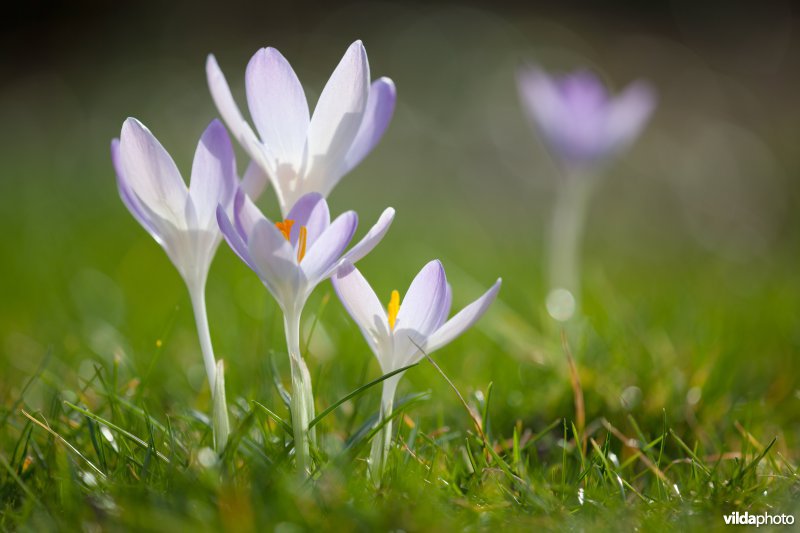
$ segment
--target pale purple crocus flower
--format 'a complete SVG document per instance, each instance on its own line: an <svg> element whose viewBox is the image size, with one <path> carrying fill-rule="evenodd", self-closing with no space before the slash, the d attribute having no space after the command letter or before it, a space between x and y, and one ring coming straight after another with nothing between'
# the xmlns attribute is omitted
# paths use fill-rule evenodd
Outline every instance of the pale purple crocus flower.
<svg viewBox="0 0 800 533"><path fill-rule="evenodd" d="M233 148L224 126L217 120L212 121L203 134L195 152L188 188L172 158L150 131L136 119L128 118L122 126L120 138L111 141L111 154L121 199L133 216L164 249L186 283L193 307L205 369L214 400L214 440L218 451L226 444L228 431L227 410L220 402L224 402L224 377L222 363L215 360L206 312L205 289L209 268L221 239L216 217L217 206L224 205L230 211L238 183ZM247 189L257 193L261 182L257 171L251 168L245 180Z"/></svg>
<svg viewBox="0 0 800 533"><path fill-rule="evenodd" d="M366 52L361 41L354 41L347 50L322 91L312 115L302 86L293 69L279 51L271 47L258 50L246 66L245 85L248 108L258 136L243 116L234 100L226 80L214 56L209 54L206 66L208 82L212 96L223 119L244 149L269 177L277 195L282 215L286 216L298 199L309 192L316 192L326 197L341 178L361 162L377 144L388 126L395 108L396 91L392 80L383 76L370 84L370 71Z"/></svg>
<svg viewBox="0 0 800 533"><path fill-rule="evenodd" d="M298 470L306 471L310 443L315 441L314 429L308 430L309 423L314 417L314 406L310 376L300 350L300 320L306 301L316 286L331 276L342 261L355 262L367 255L382 239L394 218L394 209L387 208L375 224L357 244L345 252L356 231L358 218L354 211L347 211L331 221L327 201L318 193L309 193L299 198L288 213L285 220L275 223L266 218L243 192L239 191L235 197L232 219L221 204L217 209L217 218L224 237L232 249L259 277L278 303L283 313L293 386L291 408Z"/></svg>
<svg viewBox="0 0 800 533"><path fill-rule="evenodd" d="M502 280L498 279L491 288L448 320L452 300L450 288L441 261L433 260L424 266L412 282L401 303L398 290L392 291L388 304L385 308L363 275L350 263L344 263L332 278L334 289L348 312L359 327L369 346L376 357L383 373L387 374L418 362L425 356L445 346L469 328L486 312L498 293ZM391 440L391 422L388 422L373 441L370 468L374 479L379 480ZM397 386L404 372L400 372L382 381L382 396L379 422L391 415Z"/></svg>
<svg viewBox="0 0 800 533"><path fill-rule="evenodd" d="M526 113L542 136L548 149L559 164L565 179L559 180L553 211L548 255L550 260L549 273L550 288L546 301L547 312L558 321L566 321L575 316L579 306L580 281L579 266L579 248L589 201L596 179L605 163L628 148L641 133L655 108L656 96L651 86L645 81L635 81L616 95L611 95L600 79L587 69L560 76L550 75L535 66L518 71L518 88Z"/></svg>
<svg viewBox="0 0 800 533"><path fill-rule="evenodd" d="M611 95L598 77L588 70L581 70L561 76L551 76L535 66L518 71L518 88L526 113L543 137L550 151L566 166L579 167L594 165L619 153L629 146L639 135L646 124L655 107L655 94L648 82L638 81L632 83L617 95Z"/></svg>

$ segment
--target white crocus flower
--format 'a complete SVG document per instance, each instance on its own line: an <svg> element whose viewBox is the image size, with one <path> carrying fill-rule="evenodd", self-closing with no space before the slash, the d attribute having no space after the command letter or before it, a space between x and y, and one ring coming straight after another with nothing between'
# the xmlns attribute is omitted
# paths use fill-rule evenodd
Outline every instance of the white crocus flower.
<svg viewBox="0 0 800 533"><path fill-rule="evenodd" d="M129 118L123 123L120 138L112 140L111 153L121 198L133 216L164 249L186 283L193 307L206 373L215 403L224 402L225 395L217 392L225 387L222 379L217 379L218 364L215 360L206 313L205 289L209 268L222 237L216 218L217 207L222 204L230 212L238 182L233 148L224 126L217 119L211 123L202 135L195 154L188 188L172 158L148 129L136 119ZM215 442L218 450L225 446L228 428L226 407L222 405L215 405ZM242 185L254 194L263 189L257 168L251 166Z"/></svg>
<svg viewBox="0 0 800 533"><path fill-rule="evenodd" d="M287 216L289 209L305 194L315 192L327 197L339 180L359 163L377 144L387 128L394 111L396 96L395 86L389 78L379 78L370 85L370 74L366 51L360 40L350 45L322 92L312 115L301 83L287 60L275 48L263 48L257 51L246 68L245 85L248 107L258 135L253 130L243 116L234 100L227 82L214 56L209 54L206 67L209 88L220 114L243 148L268 176L276 191L282 215Z"/></svg>
<svg viewBox="0 0 800 533"><path fill-rule="evenodd" d="M425 265L412 282L401 303L399 291L392 291L388 305L385 309L368 282L352 264L344 263L331 279L336 292L348 312L359 327L377 359L384 375L418 362L424 357L449 343L474 324L486 311L495 298L501 286L501 278L480 297L448 320L451 303L451 293L442 264L437 259ZM392 422L388 422L373 442L370 466L374 479L379 479L390 443ZM383 381L383 386L380 417L378 422L391 415L397 385L404 371Z"/></svg>

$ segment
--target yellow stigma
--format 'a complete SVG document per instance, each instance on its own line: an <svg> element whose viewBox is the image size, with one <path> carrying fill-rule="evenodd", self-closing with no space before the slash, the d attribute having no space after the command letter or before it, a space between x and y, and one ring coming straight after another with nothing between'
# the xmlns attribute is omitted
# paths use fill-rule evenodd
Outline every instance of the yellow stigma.
<svg viewBox="0 0 800 533"><path fill-rule="evenodd" d="M299 232L297 260L299 264L305 256L307 239L307 229L305 226L301 226Z"/></svg>
<svg viewBox="0 0 800 533"><path fill-rule="evenodd" d="M275 225L277 229L281 232L286 240L289 241L292 227L294 223L294 220L287 219L282 222L276 222Z"/></svg>
<svg viewBox="0 0 800 533"><path fill-rule="evenodd" d="M391 294L390 300L387 308L388 314L388 322L391 330L393 331L395 326L396 321L400 306L400 299L398 290L393 290Z"/></svg>

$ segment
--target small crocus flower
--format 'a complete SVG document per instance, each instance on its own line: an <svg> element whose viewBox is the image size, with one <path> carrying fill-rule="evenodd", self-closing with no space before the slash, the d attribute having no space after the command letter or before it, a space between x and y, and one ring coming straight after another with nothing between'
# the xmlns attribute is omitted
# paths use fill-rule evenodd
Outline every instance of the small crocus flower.
<svg viewBox="0 0 800 533"><path fill-rule="evenodd" d="M521 69L518 74L518 89L527 114L542 136L550 152L560 164L567 179L560 180L554 205L549 246L550 270L550 288L546 302L548 313L557 320L566 321L575 316L578 306L580 288L579 263L579 246L591 190L602 163L621 153L639 136L655 107L655 93L648 83L641 81L633 82L616 96L610 94L597 76L585 69L561 76L552 76L535 67Z"/></svg>
<svg viewBox="0 0 800 533"><path fill-rule="evenodd" d="M219 225L226 240L235 253L256 273L276 300L283 312L293 387L291 407L298 469L305 470L309 449L309 443L314 441L313 430L308 432L308 424L315 417L310 375L300 352L300 321L304 305L314 288L333 274L342 261L356 262L370 252L386 234L394 216L394 209L387 208L376 223L357 244L345 252L356 231L358 218L354 211L345 212L331 222L327 203L320 193L310 193L303 196L295 203L284 220L273 222L266 218L243 192L239 191L235 197L232 221L221 204L217 211Z"/></svg>
<svg viewBox="0 0 800 533"><path fill-rule="evenodd" d="M317 192L326 197L341 178L356 166L375 147L389 124L395 107L396 89L390 78L381 77L370 85L370 72L366 52L360 40L350 45L322 92L312 116L302 85L287 60L275 48L263 48L257 51L246 68L245 84L248 107L258 136L244 119L232 96L229 86L213 55L209 55L206 67L210 91L222 117L244 149L269 177L275 189L283 217L299 198L310 192Z"/></svg>
<svg viewBox="0 0 800 533"><path fill-rule="evenodd" d="M655 106L655 93L645 81L633 82L616 96L611 95L599 78L590 71L581 70L562 76L551 76L536 67L529 67L518 72L518 89L527 114L544 138L550 151L565 165L578 168L590 166L615 155L622 151L636 139L646 124Z"/></svg>
<svg viewBox="0 0 800 533"><path fill-rule="evenodd" d="M216 211L219 204L231 209L238 181L232 145L223 125L218 121L213 121L202 135L195 154L189 188L185 183L172 158L149 130L136 119L130 118L123 123L120 138L112 140L111 149L112 160L116 173L119 192L123 202L134 217L164 249L186 283L192 303L207 376L215 400L215 412L225 416L214 425L227 428L227 413L224 405L216 405L224 400L224 395L215 393L225 386L217 377L217 363L214 356L207 319L205 300L205 287L210 265L222 237L216 219ZM225 446L226 432L218 429L214 434L217 447ZM251 169L248 187L252 190L258 189L258 179Z"/></svg>
<svg viewBox="0 0 800 533"><path fill-rule="evenodd" d="M501 285L501 279L497 280L491 288L448 320L451 304L451 290L448 284L443 266L437 259L425 265L412 282L402 301L397 290L393 291L385 308L363 275L351 263L344 263L331 279L336 292L348 312L361 330L368 344L376 357L384 375L418 362L425 356L448 344L474 324L487 310L496 297ZM380 476L391 435L391 425L387 424L373 442L371 461L371 470L376 479ZM380 413L381 419L391 415L397 385L403 373L399 373L384 380Z"/></svg>

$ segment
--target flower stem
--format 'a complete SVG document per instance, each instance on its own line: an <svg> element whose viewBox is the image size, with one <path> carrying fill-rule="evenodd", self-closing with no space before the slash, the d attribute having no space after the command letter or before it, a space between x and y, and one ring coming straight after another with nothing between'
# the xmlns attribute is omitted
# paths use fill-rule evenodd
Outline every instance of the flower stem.
<svg viewBox="0 0 800 533"><path fill-rule="evenodd" d="M369 467L373 482L379 486L383 473L387 457L391 446L392 428L392 422L390 419L374 437L372 443L369 463ZM381 406L377 424L381 423L392 414L395 394L398 383L401 375L397 375L385 380L382 387L382 393Z"/></svg>
<svg viewBox="0 0 800 533"><path fill-rule="evenodd" d="M549 290L547 300L548 311L556 320L565 321L575 315L580 297L580 248L588 204L594 181L593 176L575 175L566 175L559 182L552 219L549 246L550 267L549 272Z"/></svg>
<svg viewBox="0 0 800 533"><path fill-rule="evenodd" d="M296 312L284 313L284 319L287 347L289 353L292 382L292 392L290 409L292 417L292 425L294 434L296 463L299 471L308 473L310 443L315 443L315 431L308 429L309 422L315 417L314 405L310 373L300 351L300 320L301 310Z"/></svg>
<svg viewBox="0 0 800 533"><path fill-rule="evenodd" d="M229 427L224 389L224 376L217 384L217 365L214 354L210 334L206 308L205 293L205 283L190 284L188 287L196 323L197 330L205 367L214 405L212 412L213 421L212 425L215 447L218 452L223 451L229 432ZM222 390L221 394L216 392Z"/></svg>

